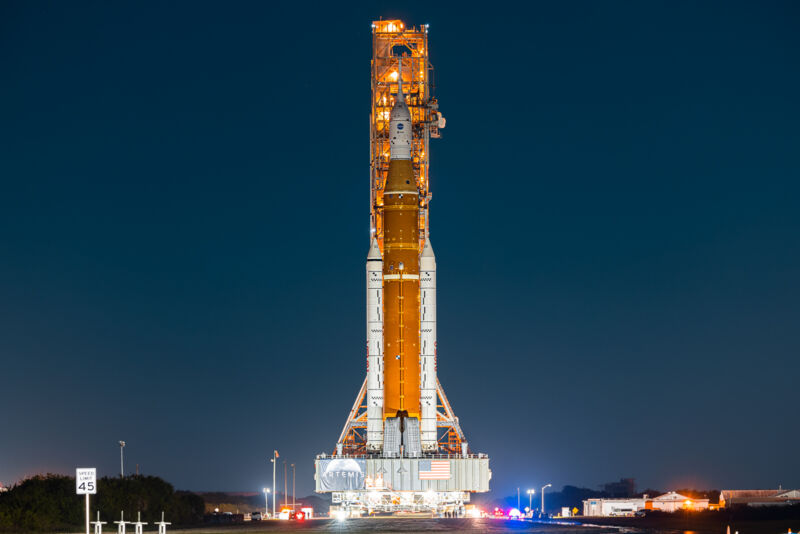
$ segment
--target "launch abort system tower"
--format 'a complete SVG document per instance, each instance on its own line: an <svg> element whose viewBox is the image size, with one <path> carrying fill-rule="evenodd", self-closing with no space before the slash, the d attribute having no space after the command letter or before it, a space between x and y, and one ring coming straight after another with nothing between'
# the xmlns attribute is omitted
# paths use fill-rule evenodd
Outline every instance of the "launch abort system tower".
<svg viewBox="0 0 800 534"><path fill-rule="evenodd" d="M408 28L399 20L373 22L372 93L370 127L370 183L371 241L366 263L367 374L332 454L320 454L316 460L316 492L331 493L335 509L344 514L403 511L462 512L471 492L487 492L491 476L487 455L471 453L459 423L437 378L436 303L436 263L429 237L429 140L437 137L445 122L431 93L432 67L428 59L428 27Z"/></svg>

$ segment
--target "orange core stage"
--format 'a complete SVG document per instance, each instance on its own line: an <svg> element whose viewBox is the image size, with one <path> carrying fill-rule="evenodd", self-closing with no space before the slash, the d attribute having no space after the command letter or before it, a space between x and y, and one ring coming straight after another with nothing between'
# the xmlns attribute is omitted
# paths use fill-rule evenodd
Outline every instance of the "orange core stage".
<svg viewBox="0 0 800 534"><path fill-rule="evenodd" d="M411 160L391 160L389 167L387 183L384 193L384 221L385 225L383 266L384 296L384 417L395 417L399 411L405 411L409 417L420 417L419 334L420 321L419 316L420 299L419 282L419 234L418 223L419 211L418 190L414 179Z"/></svg>

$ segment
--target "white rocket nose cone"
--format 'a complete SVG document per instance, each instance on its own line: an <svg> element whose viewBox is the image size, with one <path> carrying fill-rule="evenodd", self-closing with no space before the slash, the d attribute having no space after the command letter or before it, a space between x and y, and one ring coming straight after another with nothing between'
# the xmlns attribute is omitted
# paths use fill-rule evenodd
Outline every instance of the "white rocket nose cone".
<svg viewBox="0 0 800 534"><path fill-rule="evenodd" d="M381 260L382 258L378 244L377 239L373 238L370 249L368 253L367 260Z"/></svg>
<svg viewBox="0 0 800 534"><path fill-rule="evenodd" d="M430 238L426 238L424 248L423 246L422 256L425 257L434 257L434 253L432 247Z"/></svg>
<svg viewBox="0 0 800 534"><path fill-rule="evenodd" d="M430 238L427 238L420 257L420 270L424 271L431 270L435 270L436 266L435 257L433 249L431 243Z"/></svg>

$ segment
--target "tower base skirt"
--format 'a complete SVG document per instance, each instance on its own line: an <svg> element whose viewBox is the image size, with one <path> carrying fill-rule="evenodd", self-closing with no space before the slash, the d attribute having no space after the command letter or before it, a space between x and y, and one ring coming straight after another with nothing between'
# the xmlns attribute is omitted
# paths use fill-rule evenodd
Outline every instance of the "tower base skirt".
<svg viewBox="0 0 800 534"><path fill-rule="evenodd" d="M469 494L487 492L492 474L489 468L489 459L485 454L462 455L440 455L417 458L389 458L377 456L321 455L315 460L315 475L316 493L332 493L333 503L343 509L352 510L366 509L384 512L404 511L431 512L451 511L469 500Z"/></svg>

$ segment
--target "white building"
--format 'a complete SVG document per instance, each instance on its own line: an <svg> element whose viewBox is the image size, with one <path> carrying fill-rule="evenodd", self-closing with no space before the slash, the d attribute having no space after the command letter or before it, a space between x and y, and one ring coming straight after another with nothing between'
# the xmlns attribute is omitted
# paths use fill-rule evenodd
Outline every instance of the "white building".
<svg viewBox="0 0 800 534"><path fill-rule="evenodd" d="M636 512L645 508L645 498L615 499L607 499L599 498L597 499L589 499L583 501L583 516L627 516L634 515Z"/></svg>
<svg viewBox="0 0 800 534"><path fill-rule="evenodd" d="M602 498L583 500L583 516L631 516L643 510L653 510L672 513L681 510L699 511L709 509L709 499L694 499L674 492L670 492L655 498L649 498L646 494L643 498L607 499Z"/></svg>
<svg viewBox="0 0 800 534"><path fill-rule="evenodd" d="M709 499L693 499L682 495L672 491L657 497L646 503L646 508L656 510L667 512L674 512L680 510L695 510L693 511L706 510L709 508Z"/></svg>

